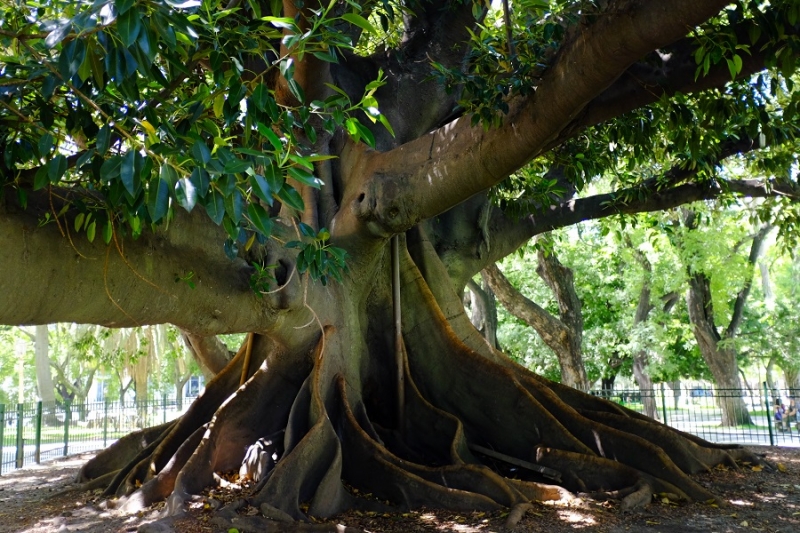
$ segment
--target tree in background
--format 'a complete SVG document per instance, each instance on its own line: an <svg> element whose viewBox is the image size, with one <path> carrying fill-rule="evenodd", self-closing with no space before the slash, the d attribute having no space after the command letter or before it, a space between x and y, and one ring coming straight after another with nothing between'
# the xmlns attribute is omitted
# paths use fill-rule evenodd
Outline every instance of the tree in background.
<svg viewBox="0 0 800 533"><path fill-rule="evenodd" d="M83 479L108 479L107 494L129 495L131 507L170 497L172 509L213 481L215 472L238 468L249 445L282 432L279 460L250 502L279 508L295 518L334 515L368 492L398 505L485 509L564 496L563 489L531 480L507 480L485 457L534 461L569 490L615 490L627 507L649 501L654 490L706 501L713 495L687 475L738 458L759 459L741 450L721 448L670 430L626 409L532 374L490 347L469 322L460 297L469 279L537 235L587 219L672 208L692 201L734 196L768 197L787 221L796 214L797 186L790 174L795 144L795 1L761 2L614 0L607 2L520 2L508 16L473 2L245 2L152 0L5 4L0 45L11 59L2 69L0 101L2 205L0 216L0 323L39 324L66 320L117 327L171 323L196 336L249 331L245 345L180 420L124 440L83 468ZM717 172L720 161L733 156L764 170L765 179L732 179ZM613 192L592 195L585 184L611 171L616 175ZM640 166L656 159L660 172L648 173Z"/></svg>

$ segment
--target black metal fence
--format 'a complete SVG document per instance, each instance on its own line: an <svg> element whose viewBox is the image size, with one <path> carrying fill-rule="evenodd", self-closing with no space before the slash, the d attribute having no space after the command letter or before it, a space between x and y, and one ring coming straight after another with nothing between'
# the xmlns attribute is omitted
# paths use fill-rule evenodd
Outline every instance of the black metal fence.
<svg viewBox="0 0 800 533"><path fill-rule="evenodd" d="M0 474L35 463L80 452L102 449L121 437L136 430L170 421L181 415L191 403L191 399L186 399L179 410L174 399L163 399L145 402L90 402L78 404L64 403L46 403L41 402L12 405L0 405Z"/></svg>
<svg viewBox="0 0 800 533"><path fill-rule="evenodd" d="M128 433L175 419L185 411L191 400L187 399L179 409L174 400L163 399L154 401L142 402L98 402L75 405L32 403L0 406L0 474L23 466L74 453L102 449ZM673 389L664 386L651 390L597 390L592 393L658 419L670 426L713 442L789 446L800 446L800 421L775 420L776 405L789 405L791 390L769 390L765 385L759 389L722 389L698 386Z"/></svg>
<svg viewBox="0 0 800 533"><path fill-rule="evenodd" d="M636 390L591 391L593 395L601 396L629 408L657 419L672 427L716 443L733 443L759 445L800 446L800 422L795 416L792 420L783 412L780 421L776 420L776 405L788 408L793 395L800 406L800 392L783 389L769 389L765 384L757 389L721 389L709 386L682 387L675 389L663 386L650 390Z"/></svg>

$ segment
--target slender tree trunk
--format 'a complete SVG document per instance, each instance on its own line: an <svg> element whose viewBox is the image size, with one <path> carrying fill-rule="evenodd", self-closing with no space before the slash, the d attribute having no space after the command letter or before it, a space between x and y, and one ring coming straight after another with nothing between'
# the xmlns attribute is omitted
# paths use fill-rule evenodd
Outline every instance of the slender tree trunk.
<svg viewBox="0 0 800 533"><path fill-rule="evenodd" d="M580 345L581 334L576 340L574 331L560 319L555 317L520 293L505 277L495 264L483 270L483 274L498 299L508 312L533 327L548 347L552 349L556 355L561 369L561 383L578 389L587 390L588 384L581 356ZM571 271L565 268L569 273L569 279L556 281L559 285L565 283L572 283ZM558 276L554 269L548 273L553 276Z"/></svg>
<svg viewBox="0 0 800 533"><path fill-rule="evenodd" d="M36 376L37 380L37 388L40 400L43 402L43 423L47 425L54 425L58 422L55 416L55 403L56 399L55 388L50 368L51 363L49 355L49 331L47 325L37 325L35 329L35 339L34 343Z"/></svg>
<svg viewBox="0 0 800 533"><path fill-rule="evenodd" d="M717 385L717 400L722 410L722 425L727 426L736 426L751 423L751 419L741 395L738 392L742 387L739 377L735 351L720 347L721 338L714 325L710 291L710 281L705 275L697 273L690 278L690 288L687 299L690 318L699 349Z"/></svg>
<svg viewBox="0 0 800 533"><path fill-rule="evenodd" d="M785 365L783 369L786 385L792 395L796 397L800 394L800 368L795 366Z"/></svg>
<svg viewBox="0 0 800 533"><path fill-rule="evenodd" d="M732 426L752 423L741 393L741 383L735 349L729 345L721 342L731 340L736 336L743 317L744 309L752 285L754 273L751 271L744 285L739 291L733 304L732 318L721 336L715 323L710 284L710 279L705 272L690 271L687 303L694 334L701 352L718 386L717 400L723 412L722 424ZM764 224L753 238L748 259L748 266L754 270L762 253L765 240L772 227ZM684 225L691 230L697 227L696 214L687 209L684 213Z"/></svg>
<svg viewBox="0 0 800 533"><path fill-rule="evenodd" d="M633 373L640 390L645 414L654 419L658 419L653 383L646 369L649 363L646 348L642 347L633 355ZM652 266L648 259L640 252L631 246L637 259L643 267L645 277L644 278L634 318L634 330L644 326L653 307L650 301L651 294L650 290Z"/></svg>
<svg viewBox="0 0 800 533"><path fill-rule="evenodd" d="M678 379L667 382L667 383L673 394L673 407L676 411L679 408L679 404L681 396L681 383L679 379Z"/></svg>
<svg viewBox="0 0 800 533"><path fill-rule="evenodd" d="M537 273L552 290L559 307L559 318L566 328L567 335L563 342L567 350L559 351L559 361L561 366L562 380L574 387L583 390L588 390L588 381L582 357L583 320L580 301L574 287L574 278L572 270L562 265L552 250L547 254L541 246L538 251L538 262Z"/></svg>

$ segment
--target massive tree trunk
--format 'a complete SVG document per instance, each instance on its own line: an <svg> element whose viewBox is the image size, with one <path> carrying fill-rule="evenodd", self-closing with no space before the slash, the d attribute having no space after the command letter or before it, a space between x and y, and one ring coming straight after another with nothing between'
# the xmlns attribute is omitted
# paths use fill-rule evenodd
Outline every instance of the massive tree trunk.
<svg viewBox="0 0 800 533"><path fill-rule="evenodd" d="M470 323L459 296L470 278L535 235L564 224L627 210L650 210L719 194L714 188L694 185L616 207L600 197L559 204L546 216L514 221L489 204L484 192L530 160L582 128L691 85L692 62L682 83L631 88L625 71L651 51L683 39L688 29L719 13L726 2L677 0L667 8L660 2L612 2L608 13L577 26L530 94L509 100L509 110L499 128L472 127L470 117L451 119L458 97L430 80L430 60L454 67L462 66L473 18L470 3L423 2L410 18L400 53L358 57L347 54L333 65L310 53L296 58L292 81L302 86L308 102L329 96L324 82L334 82L356 102L381 68L391 79L375 94L397 137L376 127L374 151L340 133L319 133L314 149L337 159L316 161L315 173L325 182L317 189L291 180L305 203L299 219L313 229L329 228L331 245L347 250L349 270L341 282L323 285L298 272L298 250L281 244L300 238L288 206L274 223L271 240L240 249L232 261L220 245L228 234L200 212L177 212L168 227L111 243L64 238L60 224L39 224L47 212L58 212L70 196L30 190L23 210L16 195L4 195L0 209L0 304L1 322L36 323L69 320L122 327L169 322L196 336L249 331L248 342L209 384L180 420L123 438L82 468L82 479L126 499L130 508L166 499L171 513L231 469L258 480L246 500L269 517L278 509L297 519L329 516L353 506L402 509L426 505L461 510L497 509L528 501L569 498L567 491L621 499L625 508L648 502L656 492L704 502L715 497L689 475L740 459L760 461L742 449L711 444L606 401L535 375L497 352ZM557 292L568 272L552 258L539 257L545 278ZM286 2L283 11L305 30L314 2L299 12L294 2ZM280 105L295 105L289 81L276 75L275 95ZM268 291L251 288L255 266L275 273ZM507 463L523 460L530 468L511 479ZM396 270L388 242L396 235L400 241ZM236 527L236 513L220 513L223 526ZM190 272L197 286L177 283ZM66 228L75 223L67 204ZM402 338L397 344L394 327L399 321ZM585 388L585 375L570 378Z"/></svg>

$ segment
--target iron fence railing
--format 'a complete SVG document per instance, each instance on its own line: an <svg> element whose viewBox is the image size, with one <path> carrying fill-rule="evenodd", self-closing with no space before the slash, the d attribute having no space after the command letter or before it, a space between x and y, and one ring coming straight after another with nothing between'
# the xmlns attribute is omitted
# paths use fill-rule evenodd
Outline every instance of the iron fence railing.
<svg viewBox="0 0 800 533"><path fill-rule="evenodd" d="M119 438L136 430L170 421L183 414L192 400L187 398L179 406L175 399L163 399L144 402L88 402L79 404L38 402L13 405L0 405L0 474L31 464L75 453L100 449L104 448Z"/></svg>
<svg viewBox="0 0 800 533"><path fill-rule="evenodd" d="M663 386L650 390L633 390L591 391L593 395L601 396L636 411L657 419L672 427L716 443L732 443L758 445L800 446L800 422L796 417L790 421L784 413L780 422L775 417L776 405L788 407L790 398L794 397L800 407L800 390L770 389L766 384L756 389L723 389L710 386L683 387L675 389Z"/></svg>
<svg viewBox="0 0 800 533"><path fill-rule="evenodd" d="M80 404L60 403L29 403L13 405L0 405L0 474L27 465L79 452L101 449L130 432L172 420L184 413L191 400L187 398L179 407L173 398L144 402L92 402ZM596 390L591 393L657 419L670 426L713 442L765 445L800 446L800 421L775 420L775 405L788 405L790 396L800 397L800 391L769 389L765 385L758 389L723 389L707 386L673 388L661 386L651 390Z"/></svg>

